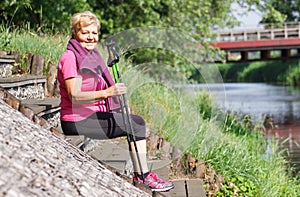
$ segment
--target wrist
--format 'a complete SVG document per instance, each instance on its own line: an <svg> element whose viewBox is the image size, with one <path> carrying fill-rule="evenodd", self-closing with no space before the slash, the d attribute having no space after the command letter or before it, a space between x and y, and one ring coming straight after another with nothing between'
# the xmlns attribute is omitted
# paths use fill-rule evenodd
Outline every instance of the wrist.
<svg viewBox="0 0 300 197"><path fill-rule="evenodd" d="M107 95L106 91L103 91L103 98L106 99L107 99Z"/></svg>

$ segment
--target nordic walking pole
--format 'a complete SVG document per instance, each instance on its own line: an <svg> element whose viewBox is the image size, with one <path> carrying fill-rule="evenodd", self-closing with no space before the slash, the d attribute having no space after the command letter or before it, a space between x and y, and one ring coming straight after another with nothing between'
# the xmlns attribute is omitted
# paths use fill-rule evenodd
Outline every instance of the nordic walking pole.
<svg viewBox="0 0 300 197"><path fill-rule="evenodd" d="M124 120L125 129L127 132L127 138L130 150L131 151L132 151L130 143L131 141L131 136L133 142L136 155L138 162L139 167L143 182L144 182L144 179L142 167L136 143L136 140L130 116L125 94L124 94L120 96L119 95L119 100L122 112L123 122ZM112 44L107 44L108 54L109 56L107 65L112 68L115 83L119 83L123 81L122 80L118 64L119 60L119 57L115 49L114 43L110 43ZM133 160L133 165L135 165L134 162ZM125 107L125 111L124 113L124 109ZM126 118L125 116L126 113Z"/></svg>

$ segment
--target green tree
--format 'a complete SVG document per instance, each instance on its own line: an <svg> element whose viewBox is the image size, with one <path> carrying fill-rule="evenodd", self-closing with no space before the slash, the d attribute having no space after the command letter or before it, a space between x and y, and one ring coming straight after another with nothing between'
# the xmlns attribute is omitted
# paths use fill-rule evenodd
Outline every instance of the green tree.
<svg viewBox="0 0 300 197"><path fill-rule="evenodd" d="M113 35L122 31L138 27L144 27L155 26L168 28L172 27L184 32L189 36L200 43L206 42L212 36L211 31L212 27L222 28L223 27L231 27L236 24L233 15L230 11L232 0L226 0L222 1L216 0L206 0L202 1L196 0L134 0L104 1L88 0L88 3L94 8L94 12L101 17L101 21L102 25L101 30L101 37L104 38L109 35ZM179 73L184 73L187 75L183 78L192 78L199 79L199 73L194 71L195 67L192 65L188 65L185 60L165 50L149 49L145 49L145 48L129 52L131 53L126 54L132 58L133 63L138 64L148 62L155 62L172 66L169 68L178 68ZM161 43L157 45L163 46L172 43L166 39L165 43ZM178 36L170 34L169 39L178 39ZM155 72L165 72L165 69L156 69ZM136 40L131 41L136 43Z"/></svg>
<svg viewBox="0 0 300 197"><path fill-rule="evenodd" d="M86 2L86 0L69 0L59 1L51 0L47 1L41 0L21 0L17 1L13 0L7 0L1 3L0 3L2 11L0 14L2 24L9 26L19 26L28 28L36 30L40 32L44 31L59 32L59 31L69 29L70 23L70 19L73 13L80 11L91 9L91 7Z"/></svg>
<svg viewBox="0 0 300 197"><path fill-rule="evenodd" d="M20 10L30 8L30 0L22 0L18 1L10 0L0 1L0 8L1 12L0 15L1 21L2 23L10 25L12 23L14 23L13 19L15 16L18 17Z"/></svg>
<svg viewBox="0 0 300 197"><path fill-rule="evenodd" d="M50 0L46 1L42 0L6 0L0 3L2 11L0 14L2 24L13 26L24 26L29 29L33 29L41 33L48 32L56 33L69 31L70 19L75 12L89 10L95 13L100 19L102 25L100 37L104 38L108 36L116 34L124 30L141 27L148 27L153 26L166 28L167 34L170 35L169 39L157 44L164 47L173 42L179 40L177 35L172 34L172 27L180 31L188 37L192 38L194 42L202 43L204 49L208 49L206 42L212 40L213 35L211 30L215 28L232 27L237 23L231 11L231 6L233 2L237 3L245 7L255 5L260 5L258 0L248 0L240 2L237 0L170 0L81 0L66 0L62 1ZM157 62L177 67L183 73L188 73L187 78L194 77L199 78L196 73L192 70L195 67L187 65L186 61L167 51L151 49L142 49L126 54L133 58L133 62L137 64L141 62ZM143 35L139 37L140 40L151 39L147 35ZM199 62L198 49L192 52ZM209 53L204 53L202 60L208 61L206 57ZM215 51L210 49L209 56L215 55ZM131 40L132 44L138 40ZM177 44L185 44L178 42Z"/></svg>
<svg viewBox="0 0 300 197"><path fill-rule="evenodd" d="M224 27L225 26L232 26L234 23L234 19L230 10L232 0L226 0L222 1L214 0L206 0L204 1L194 0L131 0L105 1L88 0L88 2L97 14L97 15L101 17L102 29L102 35L110 35L123 30L135 27L150 26L177 27L193 34L196 38L200 39L209 34L212 26Z"/></svg>
<svg viewBox="0 0 300 197"><path fill-rule="evenodd" d="M270 28L278 27L282 27L282 23L288 20L290 13L287 12L292 11L291 8L294 6L289 6L294 2L296 1L290 0L280 0L282 1L274 0L262 0L264 1L256 0L246 0L244 1L236 2L240 5L239 6L245 9L246 7L246 11L249 11L258 10L263 14L263 18L260 22L261 24L265 24L265 27ZM295 0L299 2L300 2L299 0ZM281 7L282 9L278 8Z"/></svg>
<svg viewBox="0 0 300 197"><path fill-rule="evenodd" d="M300 17L300 0L270 0L270 4L277 10L281 13L285 15L286 15L285 23L286 22L292 22L299 21Z"/></svg>
<svg viewBox="0 0 300 197"><path fill-rule="evenodd" d="M174 27L179 28L191 33L196 38L200 40L209 36L211 27L231 27L236 24L231 9L231 4L235 2L245 7L253 5L259 5L258 0L248 0L240 2L237 0L205 0L201 1L197 0L117 0L113 1L109 0L68 0L60 1L50 0L46 1L42 0L5 0L0 2L0 10L1 8L0 19L2 24L19 26L30 24L30 28L41 29L49 29L55 32L69 27L70 18L74 13L79 11L90 10L94 12L101 18L102 28L102 36L109 35L134 27L151 26Z"/></svg>
<svg viewBox="0 0 300 197"><path fill-rule="evenodd" d="M263 18L259 23L266 24L265 28L279 28L283 26L283 24L287 17L286 15L280 12L271 6L267 6L270 8L268 10L267 8L265 14Z"/></svg>

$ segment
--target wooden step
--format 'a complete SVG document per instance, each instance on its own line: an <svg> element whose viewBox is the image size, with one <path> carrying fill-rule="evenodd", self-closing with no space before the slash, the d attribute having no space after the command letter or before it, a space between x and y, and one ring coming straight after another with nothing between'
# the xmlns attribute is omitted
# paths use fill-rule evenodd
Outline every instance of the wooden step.
<svg viewBox="0 0 300 197"><path fill-rule="evenodd" d="M4 64L11 63L9 64L15 63L15 61L14 57L10 57L12 56L6 58L4 57L0 57L0 64Z"/></svg>
<svg viewBox="0 0 300 197"><path fill-rule="evenodd" d="M44 115L46 113L51 113L51 109L53 111L59 111L60 109L60 98L47 98L47 97L43 99L29 99L21 100L21 104L26 106L27 107L31 108L34 112L36 114L40 116Z"/></svg>
<svg viewBox="0 0 300 197"><path fill-rule="evenodd" d="M46 77L44 76L26 75L23 75L21 76L16 76L4 78L0 77L0 86L4 88L10 88L32 84L45 83L46 81Z"/></svg>
<svg viewBox="0 0 300 197"><path fill-rule="evenodd" d="M173 182L175 186L174 188L167 192L157 192L153 194L153 197L206 197L206 193L203 186L202 181L199 179L190 179L186 180L173 180Z"/></svg>

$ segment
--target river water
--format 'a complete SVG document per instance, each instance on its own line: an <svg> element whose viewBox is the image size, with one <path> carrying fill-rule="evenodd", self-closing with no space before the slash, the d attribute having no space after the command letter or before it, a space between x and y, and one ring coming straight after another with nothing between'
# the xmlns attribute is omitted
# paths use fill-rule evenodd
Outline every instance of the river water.
<svg viewBox="0 0 300 197"><path fill-rule="evenodd" d="M266 131L266 136L270 138L275 136L279 141L281 145L280 148L283 149L288 150L289 154L286 157L295 169L295 173L300 171L300 91L289 87L272 85L263 83L226 83L222 84L202 85L195 85L194 88L199 89L206 88L215 98L219 106L225 111L231 111L240 114L249 114L254 122L261 124L266 116L274 123L275 127L267 132Z"/></svg>

